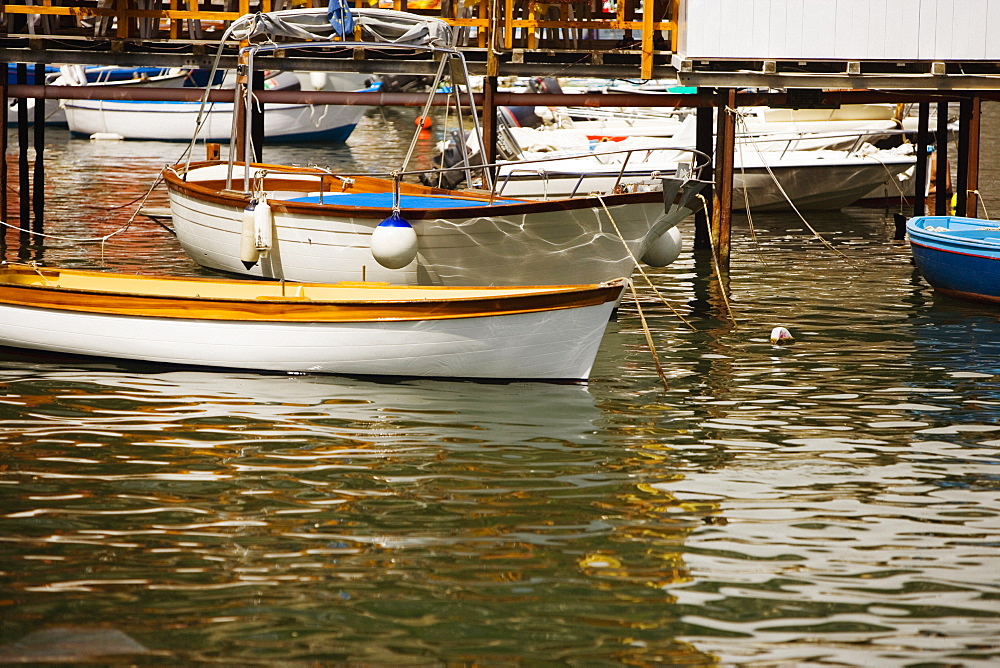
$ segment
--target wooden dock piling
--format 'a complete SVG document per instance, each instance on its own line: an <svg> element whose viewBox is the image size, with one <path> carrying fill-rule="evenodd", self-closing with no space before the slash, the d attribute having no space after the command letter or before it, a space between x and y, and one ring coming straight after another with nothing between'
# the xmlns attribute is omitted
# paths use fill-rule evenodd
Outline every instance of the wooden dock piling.
<svg viewBox="0 0 1000 668"><path fill-rule="evenodd" d="M720 89L718 95L716 144L715 157L715 183L711 234L716 258L721 268L728 269L730 261L733 181L736 120L736 89Z"/></svg>

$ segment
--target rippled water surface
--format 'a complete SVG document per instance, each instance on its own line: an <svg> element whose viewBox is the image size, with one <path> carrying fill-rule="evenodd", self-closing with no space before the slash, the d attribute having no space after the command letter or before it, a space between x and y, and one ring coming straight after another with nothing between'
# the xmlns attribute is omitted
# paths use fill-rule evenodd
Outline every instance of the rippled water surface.
<svg viewBox="0 0 1000 668"><path fill-rule="evenodd" d="M1000 656L1000 312L937 297L916 274L884 211L850 209L807 218L847 259L826 250L794 215L754 215L755 245L738 217L732 270L726 279L734 326L711 268L691 254L650 276L695 329L689 329L639 281L642 304L671 387L664 392L648 352L635 305L627 301L607 333L589 386L412 381L384 383L329 377L225 373L51 357L0 349L0 661L82 659L111 654L139 663L563 664L993 666ZM8 232L5 256L67 266L198 274L166 231L141 218L105 244L72 240L109 234L128 219L136 200L183 147L152 143L89 143L50 130L46 158L49 180L45 244L24 244ZM312 158L304 149L275 148L265 159L391 167L391 147L410 132L412 111L372 112L345 147ZM989 212L1000 212L997 147L1000 107L986 106L982 186ZM776 348L766 339L776 323L792 329L796 343ZM163 191L153 191L149 204L164 206Z"/></svg>

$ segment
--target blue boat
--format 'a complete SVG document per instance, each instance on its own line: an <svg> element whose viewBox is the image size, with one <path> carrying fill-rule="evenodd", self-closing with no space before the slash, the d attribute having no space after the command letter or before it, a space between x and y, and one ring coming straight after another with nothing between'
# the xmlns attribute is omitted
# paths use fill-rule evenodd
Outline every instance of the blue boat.
<svg viewBox="0 0 1000 668"><path fill-rule="evenodd" d="M1000 304L1000 223L984 219L953 216L923 216L910 219L906 226L916 267L931 286L941 294L962 299Z"/></svg>

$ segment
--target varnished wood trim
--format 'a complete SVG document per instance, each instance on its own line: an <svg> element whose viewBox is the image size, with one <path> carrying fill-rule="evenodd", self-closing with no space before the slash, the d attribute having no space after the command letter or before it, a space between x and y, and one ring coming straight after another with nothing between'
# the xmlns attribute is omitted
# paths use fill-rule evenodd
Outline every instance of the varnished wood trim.
<svg viewBox="0 0 1000 668"><path fill-rule="evenodd" d="M590 209L603 209L605 205L610 209L624 204L661 203L663 196L659 191L541 200L519 200L515 203L498 203L482 206L435 209L404 208L404 217L411 222L423 219L465 219L486 216L509 216ZM168 189L200 201L243 209L250 198L239 193L223 193L224 180L215 180L188 182L182 180L170 169L164 171ZM326 217L337 216L379 220L384 218L388 209L336 205L332 203L318 204L269 200L272 211ZM392 180L371 177L352 177L356 183L343 192L392 192ZM306 182L283 179L276 175L265 177L265 190L284 190L308 192L317 190L319 182L314 189ZM452 191L404 182L399 189L402 194L445 195L469 199L469 191ZM219 162L192 163L192 169L227 163ZM302 169L302 174L317 174L316 170ZM268 165L253 164L251 168L258 167L266 169ZM339 188L327 182L326 187ZM488 200L488 194L483 194L483 200Z"/></svg>
<svg viewBox="0 0 1000 668"><path fill-rule="evenodd" d="M219 298L165 294L164 287L173 284L186 284L183 292L189 292L192 284L210 287L213 282L200 279L141 277L93 272L48 272L49 285L44 284L41 277L34 285L25 283L34 268L0 270L0 304L83 313L183 319L273 322L360 322L434 320L481 317L591 306L617 299L623 285L559 286L540 291L536 288L520 292L515 288L390 288L400 296L394 299L311 300L303 297ZM117 279L132 282L140 278L155 284L155 289L145 293L60 287L57 282L62 273L82 276L112 284ZM285 284L286 291L295 294L299 285L308 290L308 284ZM248 282L232 281L216 281L228 287ZM340 288L347 292L366 288L356 286ZM375 286L372 290L385 290L385 286ZM481 291L483 296L465 296ZM462 294L457 298L450 298L448 294ZM415 296L407 300L407 293Z"/></svg>

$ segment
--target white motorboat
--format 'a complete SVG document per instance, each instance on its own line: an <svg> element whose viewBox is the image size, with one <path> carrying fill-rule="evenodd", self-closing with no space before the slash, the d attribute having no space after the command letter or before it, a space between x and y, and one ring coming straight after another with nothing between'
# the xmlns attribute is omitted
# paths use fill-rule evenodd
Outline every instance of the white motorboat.
<svg viewBox="0 0 1000 668"><path fill-rule="evenodd" d="M96 133L114 133L126 139L172 141L190 141L201 116L202 105L198 102L111 100L67 100L64 106L69 129L75 135L90 136ZM345 142L368 108L363 106L294 104L267 104L264 113L264 137L279 141L308 141ZM320 73L321 86L304 87L318 78L310 75L297 76L291 72L275 74L265 80L265 89L297 88L312 89L332 89L335 84L341 90L377 90L377 84L372 84L365 75L343 75L332 82ZM217 142L229 140L232 129L234 103L217 103L209 105L198 133L198 140Z"/></svg>

